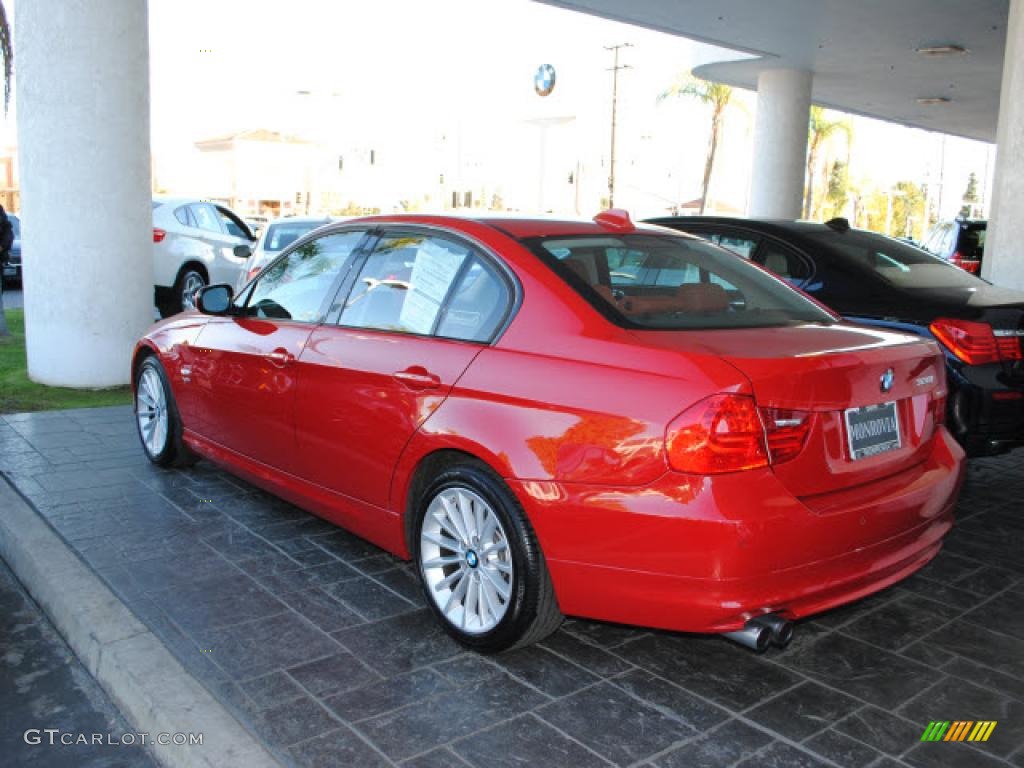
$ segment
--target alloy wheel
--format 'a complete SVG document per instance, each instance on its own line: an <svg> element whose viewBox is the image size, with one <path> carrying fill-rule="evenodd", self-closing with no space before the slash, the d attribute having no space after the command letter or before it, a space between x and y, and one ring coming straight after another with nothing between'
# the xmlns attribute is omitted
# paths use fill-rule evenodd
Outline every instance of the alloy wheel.
<svg viewBox="0 0 1024 768"><path fill-rule="evenodd" d="M136 410L140 433L146 449L151 456L159 456L165 449L168 433L169 422L166 399L162 383L158 374L152 367L145 367L140 375L137 387Z"/></svg>
<svg viewBox="0 0 1024 768"><path fill-rule="evenodd" d="M439 491L430 502L424 515L420 533L420 567L429 593L442 613L453 626L468 634L482 634L493 630L507 613L512 598L514 568L509 540L496 512L479 494L464 486L452 486Z"/></svg>
<svg viewBox="0 0 1024 768"><path fill-rule="evenodd" d="M190 310L195 308L196 293L205 286L205 281L200 273L194 272L187 272L183 279L181 296L183 311Z"/></svg>

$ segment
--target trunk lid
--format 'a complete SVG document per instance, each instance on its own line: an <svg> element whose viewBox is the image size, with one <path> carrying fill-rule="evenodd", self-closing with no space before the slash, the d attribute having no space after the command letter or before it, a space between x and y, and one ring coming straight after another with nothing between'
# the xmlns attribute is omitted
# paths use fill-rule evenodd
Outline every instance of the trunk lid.
<svg viewBox="0 0 1024 768"><path fill-rule="evenodd" d="M748 378L759 407L810 412L810 430L803 450L794 458L772 466L774 471L791 492L800 497L838 491L893 475L923 461L934 433L932 399L945 395L945 361L936 343L917 337L847 324L827 326L811 325L779 328L675 332L651 331L634 332L648 345L726 360ZM895 402L895 415L898 420L900 447L874 455L852 459L845 411Z"/></svg>

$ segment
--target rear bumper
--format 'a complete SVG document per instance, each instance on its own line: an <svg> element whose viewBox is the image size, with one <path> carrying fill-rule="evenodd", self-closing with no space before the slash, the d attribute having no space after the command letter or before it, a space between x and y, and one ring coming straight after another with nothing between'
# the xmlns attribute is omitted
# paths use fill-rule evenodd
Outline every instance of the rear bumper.
<svg viewBox="0 0 1024 768"><path fill-rule="evenodd" d="M770 611L793 619L814 614L866 596L903 579L927 563L937 553L953 522L952 511L963 477L963 452L944 429L923 464L867 486L801 500L791 495L769 470L696 478L669 473L645 488L617 488L511 481L529 514L548 562L560 607L566 614L679 631L722 632L740 628L749 617Z"/></svg>

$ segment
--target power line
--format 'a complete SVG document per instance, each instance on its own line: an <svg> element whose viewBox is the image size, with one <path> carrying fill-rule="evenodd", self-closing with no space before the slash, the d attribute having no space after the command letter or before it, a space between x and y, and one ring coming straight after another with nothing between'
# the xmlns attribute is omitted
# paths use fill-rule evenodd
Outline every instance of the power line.
<svg viewBox="0 0 1024 768"><path fill-rule="evenodd" d="M606 46L605 50L613 51L613 67L608 70L613 72L612 106L611 113L610 168L608 184L609 194L609 208L614 207L616 151L617 108L618 74L620 70L632 68L627 64L619 65L619 49L634 47L629 43L622 43L611 46Z"/></svg>

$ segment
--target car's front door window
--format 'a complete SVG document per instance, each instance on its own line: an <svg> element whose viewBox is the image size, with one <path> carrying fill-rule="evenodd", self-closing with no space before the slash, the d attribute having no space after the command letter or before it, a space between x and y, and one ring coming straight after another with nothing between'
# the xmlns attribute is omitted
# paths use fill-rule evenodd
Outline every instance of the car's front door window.
<svg viewBox="0 0 1024 768"><path fill-rule="evenodd" d="M248 292L241 314L254 317L293 320L303 322L316 322L320 320L322 308L337 279L350 262L354 252L365 235L363 231L357 230L327 235L308 242L279 258L265 269Z"/></svg>
<svg viewBox="0 0 1024 768"><path fill-rule="evenodd" d="M251 241L254 239L251 234L246 225L238 219L228 210L217 206L216 211L221 223L228 234L247 241Z"/></svg>

